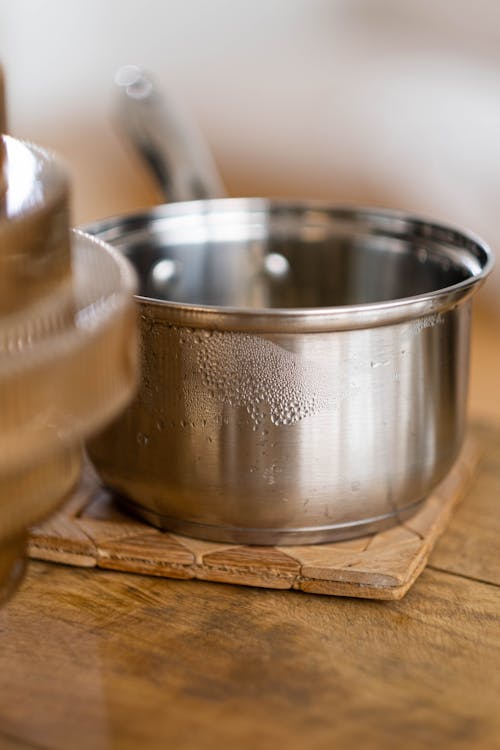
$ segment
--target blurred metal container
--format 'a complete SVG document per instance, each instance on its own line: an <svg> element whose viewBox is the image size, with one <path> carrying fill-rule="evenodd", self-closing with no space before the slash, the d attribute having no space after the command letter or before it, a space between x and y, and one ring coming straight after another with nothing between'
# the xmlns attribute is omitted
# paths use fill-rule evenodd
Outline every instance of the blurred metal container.
<svg viewBox="0 0 500 750"><path fill-rule="evenodd" d="M69 229L69 184L63 167L51 154L33 145L0 134L0 604L6 600L20 582L26 562L28 528L56 510L80 478L84 439L112 419L131 397L137 381L137 325L133 295L137 288L135 274L123 257L94 238ZM2 72L0 68L0 130L5 127Z"/></svg>
<svg viewBox="0 0 500 750"><path fill-rule="evenodd" d="M52 155L34 145L0 134L0 148L3 164L3 188L0 192L0 316L20 313L26 306L35 304L40 305L36 315L46 320L59 316L66 316L71 309L71 255L69 229L69 185L64 169Z"/></svg>
<svg viewBox="0 0 500 750"><path fill-rule="evenodd" d="M465 431L471 297L492 267L491 253L482 242L467 233L392 211L336 208L309 203L233 199L178 203L94 224L86 229L120 250L131 260L140 277L139 305L142 334L142 384L136 400L114 424L90 444L91 455L105 482L123 495L124 502L156 526L207 539L256 544L298 544L333 540L370 533L405 519L446 474L457 456Z"/></svg>
<svg viewBox="0 0 500 750"><path fill-rule="evenodd" d="M137 356L136 313L132 295L136 288L134 273L123 258L95 239L81 233L72 233L72 248L74 317L66 327L44 332L33 339L26 334L36 326L37 321L32 319L34 305L28 306L21 315L0 317L0 603L12 593L24 570L28 528L56 510L80 478L83 440L115 416L130 398L137 382ZM16 337L20 330L25 337Z"/></svg>

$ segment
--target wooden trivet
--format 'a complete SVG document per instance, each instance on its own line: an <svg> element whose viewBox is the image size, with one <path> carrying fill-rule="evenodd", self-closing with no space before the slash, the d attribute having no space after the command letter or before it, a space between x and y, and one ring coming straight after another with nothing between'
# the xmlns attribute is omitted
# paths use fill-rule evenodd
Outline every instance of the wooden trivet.
<svg viewBox="0 0 500 750"><path fill-rule="evenodd" d="M31 531L28 554L32 558L79 566L100 568L181 579L197 579L278 589L297 589L309 593L391 600L402 598L421 572L438 537L444 531L454 507L464 494L479 459L479 450L473 438L468 437L459 457L449 474L411 519L381 533L348 541L313 545L277 547L257 547L203 541L160 531L124 513L88 466L77 490L58 514Z"/></svg>

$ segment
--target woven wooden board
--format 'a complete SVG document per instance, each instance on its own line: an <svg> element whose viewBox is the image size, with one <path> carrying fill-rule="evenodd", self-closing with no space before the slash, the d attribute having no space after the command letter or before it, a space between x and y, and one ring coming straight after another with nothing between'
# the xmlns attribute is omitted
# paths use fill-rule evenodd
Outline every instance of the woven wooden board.
<svg viewBox="0 0 500 750"><path fill-rule="evenodd" d="M462 498L473 475L479 458L479 450L473 438L469 436L456 463L449 474L411 519L381 533L349 541L314 545L275 547L244 546L198 540L160 531L126 514L115 502L111 494L101 486L90 467L85 470L79 487L59 513L41 525L32 529L29 542L29 557L71 565L102 568L181 579L197 579L270 588L302 590L309 593L391 600L402 598L421 572L436 541L445 528L455 505Z"/></svg>

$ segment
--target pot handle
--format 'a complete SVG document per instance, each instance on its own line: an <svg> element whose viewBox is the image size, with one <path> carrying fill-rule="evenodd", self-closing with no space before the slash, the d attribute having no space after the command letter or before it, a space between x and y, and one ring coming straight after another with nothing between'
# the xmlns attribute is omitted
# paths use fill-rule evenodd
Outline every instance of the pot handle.
<svg viewBox="0 0 500 750"><path fill-rule="evenodd" d="M166 98L159 93L151 76L138 66L126 66L119 69L115 77L118 90L116 113L119 127L154 177L163 200L168 202L196 200L223 197L226 193L215 163L200 131L189 117L171 97Z"/></svg>

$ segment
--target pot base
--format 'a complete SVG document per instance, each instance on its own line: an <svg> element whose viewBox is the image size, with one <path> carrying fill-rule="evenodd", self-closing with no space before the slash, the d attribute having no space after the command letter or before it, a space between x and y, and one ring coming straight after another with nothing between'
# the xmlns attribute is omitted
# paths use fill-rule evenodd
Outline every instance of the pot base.
<svg viewBox="0 0 500 750"><path fill-rule="evenodd" d="M156 527L182 535L212 541L265 546L314 544L340 541L373 534L390 528L403 522L415 514L425 499L423 498L399 511L353 522L326 526L283 529L271 529L219 526L177 519L163 515L139 505L129 498L122 495L114 495L118 502L135 515L140 517Z"/></svg>

